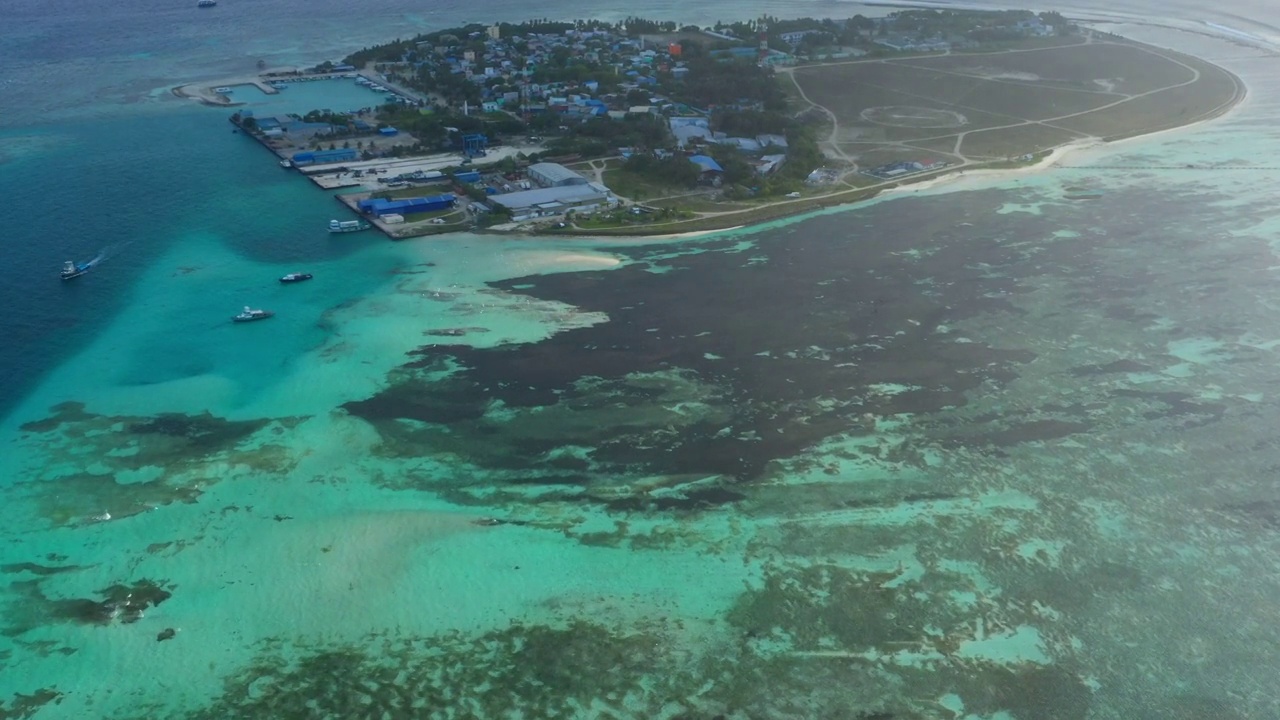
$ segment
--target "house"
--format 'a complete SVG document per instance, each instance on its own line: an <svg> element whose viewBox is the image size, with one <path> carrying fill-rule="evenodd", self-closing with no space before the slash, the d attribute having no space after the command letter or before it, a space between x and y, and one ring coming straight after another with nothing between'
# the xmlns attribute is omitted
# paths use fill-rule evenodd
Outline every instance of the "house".
<svg viewBox="0 0 1280 720"><path fill-rule="evenodd" d="M710 157L705 155L694 155L689 157L690 161L699 167L700 171L700 181L709 181L714 183L718 183L724 171L717 161Z"/></svg>
<svg viewBox="0 0 1280 720"><path fill-rule="evenodd" d="M733 146L743 152L753 153L761 150L761 146L755 139L738 137L725 137L722 139L717 139L718 144L729 145Z"/></svg>
<svg viewBox="0 0 1280 720"><path fill-rule="evenodd" d="M785 137L781 135L771 134L760 134L755 139L761 148L766 148L771 146L786 149L788 145Z"/></svg>
<svg viewBox="0 0 1280 720"><path fill-rule="evenodd" d="M781 167L786 160L786 154L763 155L755 165L755 169L758 174L763 176L771 174Z"/></svg>
<svg viewBox="0 0 1280 720"><path fill-rule="evenodd" d="M898 51L909 52L924 52L945 51L950 49L950 43L940 38L933 38L925 40L918 40L899 35L891 35L884 37L879 37L873 40L877 44Z"/></svg>
<svg viewBox="0 0 1280 720"><path fill-rule="evenodd" d="M682 148L696 139L712 139L713 134L709 127L709 121L702 117L671 117L667 122L677 141L677 145Z"/></svg>
<svg viewBox="0 0 1280 720"><path fill-rule="evenodd" d="M1030 18L1032 19L1021 20L1016 23L1016 28L1023 33L1035 36L1048 36L1054 34L1054 29L1046 25L1038 18Z"/></svg>
<svg viewBox="0 0 1280 720"><path fill-rule="evenodd" d="M807 36L821 31L812 30L807 30L779 33L777 37L794 48Z"/></svg>

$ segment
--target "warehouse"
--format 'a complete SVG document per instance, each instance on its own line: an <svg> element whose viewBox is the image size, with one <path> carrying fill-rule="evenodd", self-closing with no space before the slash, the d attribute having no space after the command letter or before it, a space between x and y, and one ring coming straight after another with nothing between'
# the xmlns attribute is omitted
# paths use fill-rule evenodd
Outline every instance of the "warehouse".
<svg viewBox="0 0 1280 720"><path fill-rule="evenodd" d="M323 150L300 152L292 155L291 160L295 166L332 163L358 159L358 152L354 149L336 149L332 150Z"/></svg>
<svg viewBox="0 0 1280 720"><path fill-rule="evenodd" d="M528 177L543 188L586 185L588 181L585 177L557 163L535 163L528 168Z"/></svg>
<svg viewBox="0 0 1280 720"><path fill-rule="evenodd" d="M452 208L456 202L456 197L450 193L436 196L390 200L378 198L371 198L360 201L356 204L362 213L375 215L381 217L387 215L400 215L405 216L413 214L438 211Z"/></svg>
<svg viewBox="0 0 1280 720"><path fill-rule="evenodd" d="M617 201L606 187L597 183L587 183L579 185L543 188L491 196L490 201L511 211L512 219L517 221L540 217L559 215L571 210L584 211L613 206Z"/></svg>

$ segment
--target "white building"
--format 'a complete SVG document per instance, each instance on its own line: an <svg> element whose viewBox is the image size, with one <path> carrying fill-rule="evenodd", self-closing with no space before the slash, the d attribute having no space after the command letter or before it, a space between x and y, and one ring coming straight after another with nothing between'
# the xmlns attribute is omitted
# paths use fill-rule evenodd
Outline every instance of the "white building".
<svg viewBox="0 0 1280 720"><path fill-rule="evenodd" d="M535 163L528 168L528 176L541 187L546 188L584 185L588 182L585 177L557 163Z"/></svg>
<svg viewBox="0 0 1280 720"><path fill-rule="evenodd" d="M576 185L548 187L512 193L491 196L490 201L511 211L512 219L518 221L560 215L570 210L587 211L603 208L612 207L617 201L607 187L596 182Z"/></svg>

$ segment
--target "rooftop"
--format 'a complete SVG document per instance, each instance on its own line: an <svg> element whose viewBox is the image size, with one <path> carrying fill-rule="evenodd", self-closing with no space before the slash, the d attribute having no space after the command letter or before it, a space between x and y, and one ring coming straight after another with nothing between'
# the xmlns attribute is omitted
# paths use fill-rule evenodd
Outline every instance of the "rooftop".
<svg viewBox="0 0 1280 720"><path fill-rule="evenodd" d="M542 162L530 165L528 169L529 173L537 173L551 183L557 183L570 180L580 180L583 176L557 163Z"/></svg>
<svg viewBox="0 0 1280 720"><path fill-rule="evenodd" d="M608 188L597 183L589 183L585 185L564 186L535 189L506 194L495 195L489 198L492 202L512 210L516 210L553 203L586 199L594 197L606 197L609 193Z"/></svg>

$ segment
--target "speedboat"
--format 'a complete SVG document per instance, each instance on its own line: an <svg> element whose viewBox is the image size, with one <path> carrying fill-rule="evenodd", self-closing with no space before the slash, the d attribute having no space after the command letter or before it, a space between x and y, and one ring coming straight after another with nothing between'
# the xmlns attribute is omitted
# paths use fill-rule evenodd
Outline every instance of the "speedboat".
<svg viewBox="0 0 1280 720"><path fill-rule="evenodd" d="M290 273L278 279L282 283L294 283L309 280L314 277L308 273Z"/></svg>
<svg viewBox="0 0 1280 720"><path fill-rule="evenodd" d="M216 0L198 0L197 7L200 8L208 8L216 6Z"/></svg>
<svg viewBox="0 0 1280 720"><path fill-rule="evenodd" d="M85 274L93 267L90 263L85 263L78 264L72 261L66 261L60 275L61 279L64 281L70 280Z"/></svg>
<svg viewBox="0 0 1280 720"><path fill-rule="evenodd" d="M287 159L279 161L279 165L283 168L288 169L292 167L291 161Z"/></svg>
<svg viewBox="0 0 1280 720"><path fill-rule="evenodd" d="M274 316L274 312L259 309L255 309L245 306L242 312L232 318L233 322L248 322L266 319Z"/></svg>

